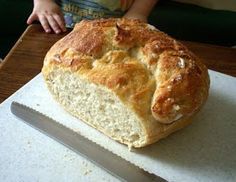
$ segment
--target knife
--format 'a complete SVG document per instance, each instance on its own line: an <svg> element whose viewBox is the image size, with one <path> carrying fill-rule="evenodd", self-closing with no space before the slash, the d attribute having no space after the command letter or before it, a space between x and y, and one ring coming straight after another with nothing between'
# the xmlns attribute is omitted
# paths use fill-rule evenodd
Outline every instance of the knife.
<svg viewBox="0 0 236 182"><path fill-rule="evenodd" d="M59 123L45 115L37 111L22 104L15 102L11 102L11 112L27 124L38 130L43 133L77 153L82 156L89 160L98 166L105 170L112 175L122 181L130 181L141 182L155 181L159 182L166 181L160 177L149 173L129 162L88 139L76 132Z"/></svg>

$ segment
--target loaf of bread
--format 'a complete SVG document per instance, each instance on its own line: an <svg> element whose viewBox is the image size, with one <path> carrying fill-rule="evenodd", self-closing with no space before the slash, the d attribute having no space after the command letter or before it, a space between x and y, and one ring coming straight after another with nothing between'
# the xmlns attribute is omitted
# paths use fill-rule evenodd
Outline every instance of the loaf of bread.
<svg viewBox="0 0 236 182"><path fill-rule="evenodd" d="M193 115L200 109L205 102L208 96L209 84L209 77L207 69L199 59L184 46L180 43L154 27L150 25L137 20L119 19L100 19L102 20L84 21L77 24L71 33L67 35L52 46L45 58L42 72L48 88L56 100L62 105L65 110L113 139L132 147L139 148L155 142L181 128L189 124Z"/></svg>

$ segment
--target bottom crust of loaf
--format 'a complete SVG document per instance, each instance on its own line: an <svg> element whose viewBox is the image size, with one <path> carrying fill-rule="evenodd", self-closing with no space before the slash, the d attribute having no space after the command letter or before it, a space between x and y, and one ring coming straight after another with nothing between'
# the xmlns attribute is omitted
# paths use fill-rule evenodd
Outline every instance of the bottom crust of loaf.
<svg viewBox="0 0 236 182"><path fill-rule="evenodd" d="M55 68L45 74L44 75L48 88L54 97L63 107L67 111L74 116L100 131L111 138L129 146L137 148L151 144L186 126L191 122L191 118L185 118L177 121L171 124L162 124L157 121L145 121L124 104L112 91L104 87L92 83L82 76L65 69L61 69L60 67Z"/></svg>

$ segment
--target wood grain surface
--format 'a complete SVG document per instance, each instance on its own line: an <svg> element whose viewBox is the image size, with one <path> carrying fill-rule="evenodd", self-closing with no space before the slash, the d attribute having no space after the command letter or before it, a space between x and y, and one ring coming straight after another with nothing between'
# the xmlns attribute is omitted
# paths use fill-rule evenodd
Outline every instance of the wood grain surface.
<svg viewBox="0 0 236 182"><path fill-rule="evenodd" d="M43 30L40 25L30 25L25 31L11 50L4 60L4 61L0 66L0 103L6 99L17 90L40 72L45 54L54 43L69 32L59 35L53 34L46 34ZM210 69L224 73L234 76L236 76L236 49L217 46L191 42L182 41L186 46L202 59L209 69Z"/></svg>

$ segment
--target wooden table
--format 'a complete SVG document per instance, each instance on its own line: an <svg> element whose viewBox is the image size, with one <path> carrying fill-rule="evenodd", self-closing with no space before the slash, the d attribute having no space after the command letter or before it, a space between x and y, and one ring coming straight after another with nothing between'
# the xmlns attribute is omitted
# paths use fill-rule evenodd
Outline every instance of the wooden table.
<svg viewBox="0 0 236 182"><path fill-rule="evenodd" d="M40 25L30 25L26 30L6 57L3 64L0 67L0 103L6 99L17 90L26 83L39 73L41 69L44 57L49 48L59 39L66 35L66 33L61 35L49 34L44 33ZM217 46L198 43L193 42L189 42L183 41L186 46L202 59L209 69L215 70L224 73L234 76L236 76L236 49Z"/></svg>

